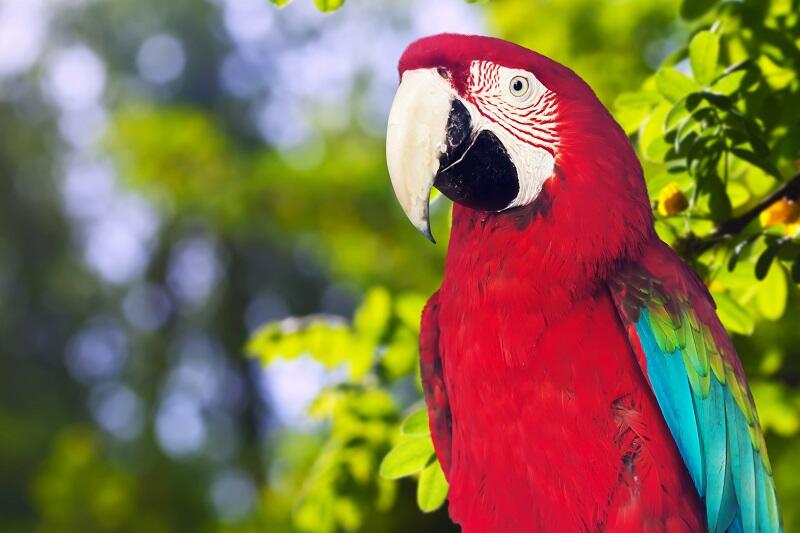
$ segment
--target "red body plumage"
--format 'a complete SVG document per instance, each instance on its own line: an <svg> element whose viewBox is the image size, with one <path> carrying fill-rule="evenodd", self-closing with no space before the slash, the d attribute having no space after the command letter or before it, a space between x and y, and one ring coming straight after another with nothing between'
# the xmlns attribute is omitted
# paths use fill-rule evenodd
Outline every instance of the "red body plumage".
<svg viewBox="0 0 800 533"><path fill-rule="evenodd" d="M444 66L454 73L454 85L469 99L461 81L471 59L482 58L534 72L545 85L559 95L560 144L555 171L534 204L497 213L481 212L455 204L444 281L424 312L421 343L422 368L435 446L451 486L449 500L450 515L469 533L551 531L704 531L705 511L636 358L605 281L625 264L637 261L657 242L640 166L625 135L579 77L561 65L509 43L443 36L412 45L401 60L400 69Z"/></svg>
<svg viewBox="0 0 800 533"><path fill-rule="evenodd" d="M552 236L519 228L513 215L488 215L457 206L444 283L427 308L423 331L423 351L435 334L452 419L450 431L434 430L438 448L449 447L449 469L451 515L467 532L522 531L653 531L703 531L705 514L682 460L634 355L607 288L602 284L584 285L583 280L552 279L529 254L492 253L514 241L530 250L543 250ZM530 240L542 240L542 244L526 247Z"/></svg>

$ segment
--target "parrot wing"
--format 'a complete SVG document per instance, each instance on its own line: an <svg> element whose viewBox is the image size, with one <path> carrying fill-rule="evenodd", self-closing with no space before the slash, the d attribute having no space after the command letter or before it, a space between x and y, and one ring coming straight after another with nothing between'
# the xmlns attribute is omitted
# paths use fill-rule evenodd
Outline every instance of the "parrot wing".
<svg viewBox="0 0 800 533"><path fill-rule="evenodd" d="M451 449L451 434L452 422L449 402L445 386L443 365L439 350L438 301L438 291L428 301L422 313L420 340L420 363L422 383L428 408L430 429L436 453L444 473L449 481L449 476Z"/></svg>
<svg viewBox="0 0 800 533"><path fill-rule="evenodd" d="M618 311L640 365L649 382L669 428L700 496L705 501L709 531L777 532L782 530L773 477L754 403L740 362L732 344L716 315L715 305L703 282L667 245L658 241L649 246L640 262L625 269L608 283Z"/></svg>

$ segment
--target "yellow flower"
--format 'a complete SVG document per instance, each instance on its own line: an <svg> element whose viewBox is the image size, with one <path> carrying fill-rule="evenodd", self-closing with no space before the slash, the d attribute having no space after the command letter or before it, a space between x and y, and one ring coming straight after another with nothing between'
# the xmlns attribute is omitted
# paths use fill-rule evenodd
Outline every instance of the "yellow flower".
<svg viewBox="0 0 800 533"><path fill-rule="evenodd" d="M659 214L663 216L673 215L681 212L688 207L688 200L676 183L672 182L661 189L658 195L658 205L657 209Z"/></svg>
<svg viewBox="0 0 800 533"><path fill-rule="evenodd" d="M788 229L788 225L793 225L800 221L800 205L792 200L782 198L775 202L766 209L760 213L759 218L762 227L766 227L779 224L786 224Z"/></svg>
<svg viewBox="0 0 800 533"><path fill-rule="evenodd" d="M708 285L708 289L711 291L716 292L721 292L725 290L727 288L722 283L716 280L712 280Z"/></svg>

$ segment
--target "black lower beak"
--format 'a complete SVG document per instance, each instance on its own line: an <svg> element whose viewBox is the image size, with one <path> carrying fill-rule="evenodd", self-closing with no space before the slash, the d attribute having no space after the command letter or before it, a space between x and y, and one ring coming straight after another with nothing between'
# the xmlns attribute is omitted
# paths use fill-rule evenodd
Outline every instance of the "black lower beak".
<svg viewBox="0 0 800 533"><path fill-rule="evenodd" d="M482 130L476 136L473 130L469 112L461 101L455 99L452 103L447 125L446 150L439 158L440 169L433 184L439 191L454 202L474 209L486 211L499 211L507 207L519 194L519 184L517 171L505 147L495 134L487 130Z"/></svg>

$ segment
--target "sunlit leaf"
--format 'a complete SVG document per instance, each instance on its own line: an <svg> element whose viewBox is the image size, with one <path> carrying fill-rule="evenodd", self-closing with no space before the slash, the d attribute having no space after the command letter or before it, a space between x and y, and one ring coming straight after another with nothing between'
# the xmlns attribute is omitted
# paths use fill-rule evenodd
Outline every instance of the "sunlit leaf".
<svg viewBox="0 0 800 533"><path fill-rule="evenodd" d="M401 428L401 432L406 435L421 436L430 434L428 413L426 408L422 408L409 415L403 422Z"/></svg>
<svg viewBox="0 0 800 533"><path fill-rule="evenodd" d="M707 91L701 91L695 95L710 103L715 107L727 111L732 108L733 104L732 100L726 96Z"/></svg>
<svg viewBox="0 0 800 533"><path fill-rule="evenodd" d="M730 181L727 186L727 192L733 209L736 209L746 204L752 196L748 188L738 182Z"/></svg>
<svg viewBox="0 0 800 533"><path fill-rule="evenodd" d="M737 70L717 80L710 88L711 91L720 94L729 96L738 90L741 86L744 79L748 72L744 70Z"/></svg>
<svg viewBox="0 0 800 533"><path fill-rule="evenodd" d="M627 108L640 108L642 107L649 108L659 103L661 99L658 93L651 91L637 91L635 92L628 92L620 94L614 101L614 105L615 109L619 110Z"/></svg>
<svg viewBox="0 0 800 533"><path fill-rule="evenodd" d="M714 292L712 294L717 306L717 310L720 320L727 329L732 332L746 335L750 335L754 329L754 321L749 312L727 294Z"/></svg>
<svg viewBox="0 0 800 533"><path fill-rule="evenodd" d="M774 262L768 272L766 276L759 285L756 300L759 311L763 316L769 320L777 320L782 317L786 308L788 296L788 281L784 269L778 262Z"/></svg>
<svg viewBox="0 0 800 533"><path fill-rule="evenodd" d="M693 92L697 92L700 88L691 78L671 67L662 67L657 71L655 80L656 86L661 94L673 103Z"/></svg>
<svg viewBox="0 0 800 533"><path fill-rule="evenodd" d="M626 134L631 135L640 127L643 121L648 115L651 109L647 107L642 107L640 108L626 108L615 111L614 116L617 121L622 127Z"/></svg>
<svg viewBox="0 0 800 533"><path fill-rule="evenodd" d="M749 150L741 148L732 148L731 153L738 158L747 162L759 168L768 174L780 180L783 180L780 171L776 168L774 164L765 158Z"/></svg>
<svg viewBox="0 0 800 533"><path fill-rule="evenodd" d="M686 99L680 99L674 104L665 117L664 129L668 131L674 128L684 120L689 117L690 113L686 106Z"/></svg>
<svg viewBox="0 0 800 533"><path fill-rule="evenodd" d="M640 131L639 140L640 150L645 153L650 160L655 161L661 161L668 150L669 146L664 139L663 134L663 125L667 114L672 106L665 101L653 110Z"/></svg>
<svg viewBox="0 0 800 533"><path fill-rule="evenodd" d="M714 79L716 70L719 53L719 36L709 31L700 31L691 40L689 46L689 58L695 80L702 85L707 85Z"/></svg>
<svg viewBox="0 0 800 533"><path fill-rule="evenodd" d="M757 63L763 75L763 78L772 89L777 90L781 90L786 88L790 84L797 79L797 73L790 68L787 68L778 64L767 55L763 54L758 59Z"/></svg>
<svg viewBox="0 0 800 533"><path fill-rule="evenodd" d="M438 461L434 461L424 469L420 475L417 490L417 502L419 507L422 511L427 513L432 512L440 508L446 499L449 487L441 467Z"/></svg>
<svg viewBox="0 0 800 533"><path fill-rule="evenodd" d="M428 463L434 454L434 450L431 438L427 437L417 437L402 441L385 456L380 466L380 475L387 479L396 479L411 475L421 471Z"/></svg>

